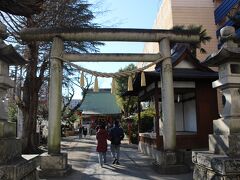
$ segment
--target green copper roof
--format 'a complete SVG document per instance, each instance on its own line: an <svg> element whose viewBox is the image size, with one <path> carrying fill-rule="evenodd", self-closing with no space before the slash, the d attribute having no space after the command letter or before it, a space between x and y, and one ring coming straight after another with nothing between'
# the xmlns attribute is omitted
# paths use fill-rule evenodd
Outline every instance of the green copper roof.
<svg viewBox="0 0 240 180"><path fill-rule="evenodd" d="M117 105L115 97L109 92L88 92L80 108L83 114L92 115L105 115L120 114L121 112L119 106Z"/></svg>

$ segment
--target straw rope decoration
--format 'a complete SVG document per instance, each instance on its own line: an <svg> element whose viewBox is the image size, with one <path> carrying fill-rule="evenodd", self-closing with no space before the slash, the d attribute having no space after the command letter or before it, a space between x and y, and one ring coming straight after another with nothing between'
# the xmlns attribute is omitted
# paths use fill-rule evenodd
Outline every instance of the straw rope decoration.
<svg viewBox="0 0 240 180"><path fill-rule="evenodd" d="M82 71L80 79L80 86L83 87L84 85L84 73L87 73L92 75L95 76L94 92L98 92L98 81L97 77L109 78L113 78L112 83L112 88L111 92L114 93L115 89L115 79L117 78L124 77L128 77L128 91L132 91L133 89L132 82L132 78L134 74L141 72L141 86L146 86L146 81L144 71L145 70L154 65L168 58L172 58L170 57L166 57L160 58L156 60L141 68L136 69L129 71L118 72L112 73L106 73L95 71L90 70L73 63L66 60L60 57L56 57L54 56L50 58L53 59L58 59L66 63L80 71Z"/></svg>

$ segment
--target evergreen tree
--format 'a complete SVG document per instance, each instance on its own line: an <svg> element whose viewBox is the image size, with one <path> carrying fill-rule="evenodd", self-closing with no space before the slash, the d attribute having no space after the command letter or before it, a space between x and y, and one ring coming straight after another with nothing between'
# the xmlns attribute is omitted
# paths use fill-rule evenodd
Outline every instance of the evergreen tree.
<svg viewBox="0 0 240 180"><path fill-rule="evenodd" d="M192 43L188 45L190 45L190 49L193 55L196 56L196 50L198 49L202 54L206 54L207 52L202 46L203 43L204 45L211 40L211 37L207 35L207 32L205 28L204 30L202 25L197 26L199 25L190 25L186 27L183 25L176 25L178 26L174 26L172 29L176 31L189 30L189 32L194 32L199 34L200 35L200 39L199 43Z"/></svg>

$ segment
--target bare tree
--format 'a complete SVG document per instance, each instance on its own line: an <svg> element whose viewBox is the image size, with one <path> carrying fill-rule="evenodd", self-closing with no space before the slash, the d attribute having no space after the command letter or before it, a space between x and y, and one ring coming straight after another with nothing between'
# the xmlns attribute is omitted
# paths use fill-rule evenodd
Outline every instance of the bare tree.
<svg viewBox="0 0 240 180"><path fill-rule="evenodd" d="M39 92L44 82L48 80L49 68L49 57L50 45L42 42L31 42L22 46L22 54L29 62L24 70L24 80L22 90L22 98L18 96L18 107L22 110L24 122L23 139L22 138L23 146L23 153L30 153L37 151L36 136L36 125L39 97ZM99 26L93 23L94 15L92 11L90 11L91 4L89 4L84 0L74 0L70 1L62 0L46 0L42 7L42 12L39 14L25 17L12 15L6 13L0 12L0 20L4 22L8 27L8 32L11 36L8 40L11 42L23 43L19 37L19 31L24 28L28 27L30 28L34 27L36 28L59 27L63 28L77 26L84 28L94 28ZM97 42L65 42L65 51L70 52L94 52L98 51L97 46L102 44ZM65 70L64 75L68 76L73 73L71 66L64 66Z"/></svg>
<svg viewBox="0 0 240 180"><path fill-rule="evenodd" d="M71 89L73 93L69 93L70 95L69 97L65 97L64 100L66 100L62 103L64 104L62 110L62 119L66 119L71 117L81 106L83 102L84 101L88 91L90 87L93 83L93 77L91 74L89 77L85 76L85 80L86 84L84 87L82 87L78 85L73 82L73 83L81 88L82 94L82 98L76 105L76 106L71 109L70 110L67 114L66 111L66 110L69 106L71 102L74 95L74 90L75 92L74 88L71 87Z"/></svg>

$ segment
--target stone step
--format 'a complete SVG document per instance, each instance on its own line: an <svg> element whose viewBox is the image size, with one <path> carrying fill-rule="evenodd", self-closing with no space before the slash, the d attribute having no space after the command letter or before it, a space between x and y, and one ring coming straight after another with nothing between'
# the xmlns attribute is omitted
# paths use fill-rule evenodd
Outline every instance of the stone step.
<svg viewBox="0 0 240 180"><path fill-rule="evenodd" d="M38 176L37 173L36 166L37 168L37 163L35 159L37 157L32 157L34 158L30 158L27 160L23 158L21 158L17 160L7 164L3 165L0 166L0 179L13 180L23 180L21 179L28 180L36 180Z"/></svg>

